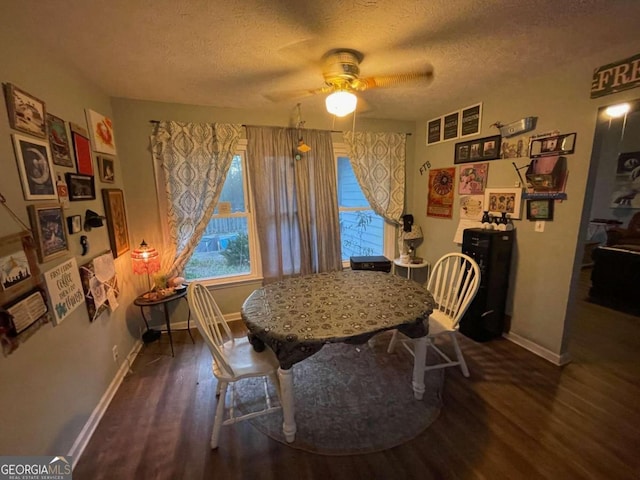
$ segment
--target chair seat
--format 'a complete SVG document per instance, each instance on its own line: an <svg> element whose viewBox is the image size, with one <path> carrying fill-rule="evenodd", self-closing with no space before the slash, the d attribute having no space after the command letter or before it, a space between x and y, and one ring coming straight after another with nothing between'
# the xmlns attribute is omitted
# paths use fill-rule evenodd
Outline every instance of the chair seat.
<svg viewBox="0 0 640 480"><path fill-rule="evenodd" d="M213 361L213 372L217 379L229 381L258 376L263 376L278 370L279 364L276 356L272 350L267 348L260 352L256 351L246 337L242 337L224 343L222 349L229 364L235 375L233 376L226 374Z"/></svg>
<svg viewBox="0 0 640 480"><path fill-rule="evenodd" d="M454 329L452 322L451 317L438 310L434 310L429 317L429 327L428 332L429 336L435 336L442 333L450 331Z"/></svg>

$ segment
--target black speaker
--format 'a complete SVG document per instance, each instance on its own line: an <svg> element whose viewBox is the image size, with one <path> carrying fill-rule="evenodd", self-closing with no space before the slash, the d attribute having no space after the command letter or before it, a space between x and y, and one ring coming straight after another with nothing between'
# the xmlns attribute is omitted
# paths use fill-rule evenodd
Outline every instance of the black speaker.
<svg viewBox="0 0 640 480"><path fill-rule="evenodd" d="M509 283L509 275L513 245L515 231L502 231L479 229L466 229L463 233L462 253L471 257L479 264L481 275L481 281L477 294L460 322L459 329L461 333L477 341L485 341L501 336L505 328L505 306Z"/></svg>
<svg viewBox="0 0 640 480"><path fill-rule="evenodd" d="M352 270L369 270L387 272L387 273L391 271L391 261L383 256L350 256L350 266Z"/></svg>

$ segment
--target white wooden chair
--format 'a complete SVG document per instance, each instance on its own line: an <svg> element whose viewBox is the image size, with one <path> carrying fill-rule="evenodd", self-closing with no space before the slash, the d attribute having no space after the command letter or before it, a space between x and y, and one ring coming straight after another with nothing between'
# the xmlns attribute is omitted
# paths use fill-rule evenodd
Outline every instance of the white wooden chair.
<svg viewBox="0 0 640 480"><path fill-rule="evenodd" d="M456 338L456 333L459 322L477 293L480 283L480 270L476 262L470 257L461 253L449 253L440 258L433 268L427 287L434 297L436 305L428 320L429 330L427 340L427 348L432 347L444 361L433 365L425 365L425 371L459 365L465 378L469 376L469 371L463 355ZM449 337L455 350L456 360L452 359L435 344L435 340L445 336ZM395 330L388 348L389 353L394 351L399 331ZM403 340L401 344L413 354L407 340Z"/></svg>
<svg viewBox="0 0 640 480"><path fill-rule="evenodd" d="M216 392L218 399L211 441L211 449L217 448L221 427L247 419L281 410L281 405L274 406L268 393L266 377L269 377L275 386L279 397L280 390L277 374L279 363L271 348L266 348L261 352L256 352L245 336L241 338L234 338L230 329L212 295L205 286L196 282L189 285L187 295L189 306L195 318L197 327L204 339L213 357L212 368L213 374L218 382ZM251 377L263 377L266 407L262 410L242 415L236 415L235 408L235 391L233 383L239 380ZM229 415L226 419L225 401L228 385L232 383L229 408Z"/></svg>

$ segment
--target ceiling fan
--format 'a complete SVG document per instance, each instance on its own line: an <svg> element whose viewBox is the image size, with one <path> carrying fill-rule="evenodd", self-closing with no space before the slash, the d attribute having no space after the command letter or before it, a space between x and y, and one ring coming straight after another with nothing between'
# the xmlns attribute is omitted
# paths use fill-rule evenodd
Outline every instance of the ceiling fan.
<svg viewBox="0 0 640 480"><path fill-rule="evenodd" d="M360 77L360 64L365 56L360 52L352 49L339 48L330 50L322 57L323 65L322 73L326 84L318 88L275 93L264 96L275 102L312 95L329 93L326 99L326 106L329 113L342 117L355 111L358 99L356 93L371 89L393 87L408 83L422 80L430 82L433 78L433 68L429 66L421 71L369 77Z"/></svg>

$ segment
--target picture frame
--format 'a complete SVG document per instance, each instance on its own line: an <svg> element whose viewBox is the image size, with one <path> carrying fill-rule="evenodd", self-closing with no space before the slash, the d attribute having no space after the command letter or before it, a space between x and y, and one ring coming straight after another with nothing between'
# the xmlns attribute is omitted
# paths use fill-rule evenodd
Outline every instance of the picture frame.
<svg viewBox="0 0 640 480"><path fill-rule="evenodd" d="M102 194L105 211L106 220L108 228L110 244L114 258L116 258L129 250L130 248L124 193L122 189L117 189L110 188L106 189L102 189Z"/></svg>
<svg viewBox="0 0 640 480"><path fill-rule="evenodd" d="M24 230L22 232L0 237L0 263L2 267L0 295L0 305L4 305L18 296L36 287L38 284L40 272L37 261L37 256L34 239L30 231ZM25 267L23 256L26 256L27 262Z"/></svg>
<svg viewBox="0 0 640 480"><path fill-rule="evenodd" d="M443 117L438 117L427 122L427 131L426 144L431 145L442 142L442 125Z"/></svg>
<svg viewBox="0 0 640 480"><path fill-rule="evenodd" d="M459 142L455 144L454 164L458 164L472 162L495 160L500 158L501 139L501 135L496 135L463 142Z"/></svg>
<svg viewBox="0 0 640 480"><path fill-rule="evenodd" d="M460 133L459 137L463 138L476 135L480 133L480 129L482 116L482 102L468 107L461 110L460 123Z"/></svg>
<svg viewBox="0 0 640 480"><path fill-rule="evenodd" d="M43 288L39 286L22 295L3 307L10 316L11 320L10 325L2 325L10 337L17 337L32 328L37 328L48 321L48 315L49 310L47 296ZM3 341L3 349L6 348ZM8 352L10 353L15 347Z"/></svg>
<svg viewBox="0 0 640 480"><path fill-rule="evenodd" d="M450 113L443 116L442 140L445 141L452 140L458 138L459 134L460 120L460 111L456 111Z"/></svg>
<svg viewBox="0 0 640 480"><path fill-rule="evenodd" d="M552 199L538 199L534 200L527 200L526 215L528 220L535 221L548 221L553 220L554 206L555 201Z"/></svg>
<svg viewBox="0 0 640 480"><path fill-rule="evenodd" d="M65 175L70 201L76 201L93 200L96 198L94 176L78 174L67 172Z"/></svg>
<svg viewBox="0 0 640 480"><path fill-rule="evenodd" d="M46 112L46 107L45 102L13 85L8 83L4 85L5 97L9 119L9 124L12 129L17 130L45 139L47 138Z"/></svg>
<svg viewBox="0 0 640 480"><path fill-rule="evenodd" d="M64 255L69 252L69 247L68 240L64 223L64 218L62 206L58 203L48 203L44 204L29 205L28 210L34 238L38 255L39 262L44 263L50 260Z"/></svg>
<svg viewBox="0 0 640 480"><path fill-rule="evenodd" d="M480 195L484 193L488 175L489 163L483 163L469 164L462 167L461 165L459 172L458 193L461 195Z"/></svg>
<svg viewBox="0 0 640 480"><path fill-rule="evenodd" d="M93 149L97 152L113 155L117 153L115 142L112 119L90 109L85 109L85 112L90 136Z"/></svg>
<svg viewBox="0 0 640 480"><path fill-rule="evenodd" d="M82 219L81 215L73 215L68 217L67 218L67 223L69 234L74 234L78 233L82 231Z"/></svg>
<svg viewBox="0 0 640 480"><path fill-rule="evenodd" d="M69 139L65 122L63 119L47 112L46 116L47 120L48 138L54 164L65 167L72 167L74 166Z"/></svg>
<svg viewBox="0 0 640 480"><path fill-rule="evenodd" d="M90 323L92 322L108 309L115 309L118 303L112 303L112 299L116 301L119 294L119 290L117 278L115 271L114 258L112 252L106 251L78 268L80 279L85 298L85 302ZM102 267L102 272L106 270L114 273L112 277L107 279L95 276L96 266L99 263Z"/></svg>
<svg viewBox="0 0 640 480"><path fill-rule="evenodd" d="M12 134L15 154L23 190L25 200L58 200L53 167L49 145L46 141L36 139L19 134Z"/></svg>
<svg viewBox="0 0 640 480"><path fill-rule="evenodd" d="M101 155L97 156L98 164L99 175L101 182L106 183L115 183L115 158L106 156Z"/></svg>
<svg viewBox="0 0 640 480"><path fill-rule="evenodd" d="M76 169L78 174L87 175L94 175L93 166L93 160L90 141L87 135L86 129L70 122L71 138L76 159Z"/></svg>
<svg viewBox="0 0 640 480"><path fill-rule="evenodd" d="M486 188L485 191L484 207L491 215L500 215L504 213L508 214L511 219L521 219L521 209L522 189L517 187L513 188Z"/></svg>
<svg viewBox="0 0 640 480"><path fill-rule="evenodd" d="M547 156L557 156L575 153L576 133L568 133L570 134L555 135L533 139L530 146L529 157L531 158L535 158Z"/></svg>

